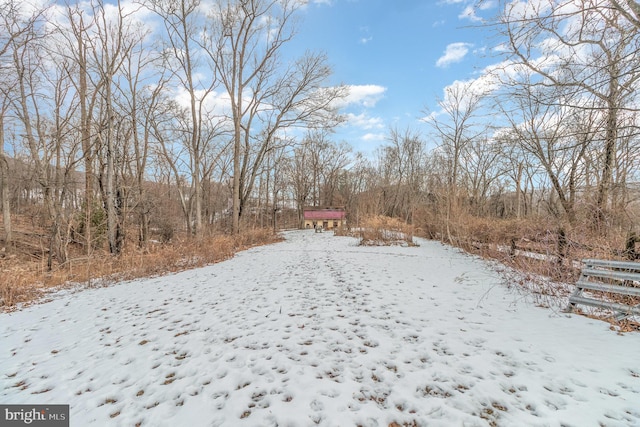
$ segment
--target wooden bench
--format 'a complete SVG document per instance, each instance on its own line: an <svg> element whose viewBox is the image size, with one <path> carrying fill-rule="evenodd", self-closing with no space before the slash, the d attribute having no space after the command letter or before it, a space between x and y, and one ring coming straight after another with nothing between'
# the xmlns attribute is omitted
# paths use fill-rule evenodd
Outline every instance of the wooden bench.
<svg viewBox="0 0 640 427"><path fill-rule="evenodd" d="M593 291L635 297L640 297L640 262L613 261L592 259L586 259L582 261L584 265L579 279L576 284L576 289L570 297L568 311L573 311L576 305L585 305L613 311L615 315L616 320L620 321L630 316L636 315L640 316L640 304L632 305L598 299L593 295L583 297L583 291Z"/></svg>

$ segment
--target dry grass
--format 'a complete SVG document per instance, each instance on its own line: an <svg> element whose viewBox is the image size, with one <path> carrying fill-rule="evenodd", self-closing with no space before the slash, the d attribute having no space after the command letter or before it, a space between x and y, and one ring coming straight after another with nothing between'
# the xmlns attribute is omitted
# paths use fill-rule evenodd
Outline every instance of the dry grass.
<svg viewBox="0 0 640 427"><path fill-rule="evenodd" d="M477 254L485 258L496 259L521 271L549 277L554 280L572 281L579 271L579 265L571 261L584 258L588 254L577 251L583 244L584 235L571 233L564 229L564 235L565 243L559 244L561 227L545 219L527 220L501 220L470 217L452 227L452 239L450 243L472 253Z"/></svg>
<svg viewBox="0 0 640 427"><path fill-rule="evenodd" d="M559 223L552 218L540 217L519 220L511 219L479 218L466 214L458 215L449 223L448 232L445 224L435 216L424 212L417 221L420 225L416 234L426 237L443 241L485 258L496 260L521 273L516 277L512 277L511 284L517 285L533 295L537 305L551 306L566 299L573 290L573 284L577 281L582 267L581 260L591 258L613 260L626 260L625 247L630 230L609 228L605 236L589 228L587 224L582 224L571 226ZM629 329L629 325L617 322L601 310L597 318L615 323L616 327ZM640 301L635 299L628 303L635 305ZM611 299L619 302L616 297Z"/></svg>
<svg viewBox="0 0 640 427"><path fill-rule="evenodd" d="M359 230L360 244L366 246L408 245L412 247L416 245L413 240L414 232L413 227L398 219L384 216L373 216L363 220L361 228Z"/></svg>
<svg viewBox="0 0 640 427"><path fill-rule="evenodd" d="M344 226L339 226L341 227L334 228L333 231L335 236L341 236L358 237L354 230L348 227Z"/></svg>
<svg viewBox="0 0 640 427"><path fill-rule="evenodd" d="M449 234L445 233L446 226L434 217L425 214L416 221L419 225L416 234L425 237L443 241L484 257L496 259L528 272L547 276L557 280L572 280L580 268L579 261L586 258L611 259L624 259L625 243L628 231L609 229L606 237L594 232L585 225L571 227L557 222L550 218L540 217L520 220L510 219L478 218L467 214L457 216L449 225Z"/></svg>
<svg viewBox="0 0 640 427"><path fill-rule="evenodd" d="M153 244L144 250L134 247L127 247L117 258L102 252L96 252L90 257L76 257L48 272L44 260L9 257L0 260L0 309L9 310L20 304L30 303L42 297L50 290L82 284L88 286L104 285L116 281L160 275L219 262L230 258L237 252L256 246L272 243L282 239L269 230L257 229L246 231L236 236L218 235L196 239L192 238L176 239L171 244Z"/></svg>

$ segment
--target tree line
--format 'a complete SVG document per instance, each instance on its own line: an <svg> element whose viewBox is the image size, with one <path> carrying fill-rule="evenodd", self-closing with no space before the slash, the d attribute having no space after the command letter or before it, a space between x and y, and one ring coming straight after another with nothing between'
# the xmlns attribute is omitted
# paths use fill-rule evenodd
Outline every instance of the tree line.
<svg viewBox="0 0 640 427"><path fill-rule="evenodd" d="M346 119L337 108L349 87L329 84L331 71L325 54L306 51L297 56L287 49L295 35L302 2L295 0L217 0L204 6L199 0L147 0L131 3L94 1L37 8L12 0L4 1L0 35L0 187L5 244L12 242L12 215L30 213L48 239L50 263L67 261L70 245L80 246L88 254L102 246L117 256L129 240L145 248L154 232L169 239L177 229L199 238L212 229L235 233L248 226L276 226L286 212L294 226L301 223L304 206L345 206L352 225L371 215L389 215L424 228L437 224L439 236L452 240L451 224L465 217L498 218L548 218L568 228L584 223L597 232L637 226L640 169L636 95L640 73L638 4L634 1L590 1L500 2L497 15L482 25L494 33L499 61L473 80L455 82L447 87L433 110L424 109L423 130L391 128L386 141L372 156L356 153L347 142L334 141L332 131Z"/></svg>

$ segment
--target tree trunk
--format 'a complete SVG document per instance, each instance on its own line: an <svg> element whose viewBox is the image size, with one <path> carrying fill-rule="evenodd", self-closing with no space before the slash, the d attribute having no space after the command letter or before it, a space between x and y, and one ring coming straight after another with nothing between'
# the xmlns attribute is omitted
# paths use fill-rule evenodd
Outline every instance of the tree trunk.
<svg viewBox="0 0 640 427"><path fill-rule="evenodd" d="M116 210L115 167L114 162L115 153L113 124L111 100L112 93L111 90L111 83L112 77L108 76L106 83L106 95L107 103L106 107L107 123L106 143L107 147L106 159L107 163L105 196L107 212L107 234L110 253L113 255L119 255L121 250L118 237L119 231L119 222Z"/></svg>
<svg viewBox="0 0 640 427"><path fill-rule="evenodd" d="M617 142L617 133L618 117L615 99L617 96L617 88L615 82L611 82L611 86L609 104L607 111L607 119L602 176L598 188L596 201L595 224L596 229L603 231L603 227L608 209L608 204L609 192L612 180Z"/></svg>
<svg viewBox="0 0 640 427"><path fill-rule="evenodd" d="M516 219L520 220L521 216L521 206L522 198L521 183L523 168L523 164L521 161L518 166L516 181Z"/></svg>
<svg viewBox="0 0 640 427"><path fill-rule="evenodd" d="M88 99L87 68L86 48L84 44L83 35L80 31L77 35L78 47L79 83L80 123L81 142L83 153L85 181L85 210L84 227L86 256L90 256L92 251L92 232L93 190L93 157L91 143L91 132L90 125L91 119L87 103Z"/></svg>
<svg viewBox="0 0 640 427"><path fill-rule="evenodd" d="M232 234L239 234L240 205L240 165L241 147L240 143L241 133L241 127L238 119L234 119L235 129L234 145L233 160L233 207L232 205L233 213Z"/></svg>
<svg viewBox="0 0 640 427"><path fill-rule="evenodd" d="M10 211L8 176L9 176L8 169L8 162L4 150L4 111L0 115L0 175L1 195L4 232L4 240L6 247L6 251L10 250L10 246L12 242L12 227Z"/></svg>

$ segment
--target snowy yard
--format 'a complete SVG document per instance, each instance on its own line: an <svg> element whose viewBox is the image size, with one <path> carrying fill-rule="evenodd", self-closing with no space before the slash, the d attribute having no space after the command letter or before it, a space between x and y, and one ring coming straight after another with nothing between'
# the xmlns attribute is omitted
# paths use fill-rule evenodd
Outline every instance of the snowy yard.
<svg viewBox="0 0 640 427"><path fill-rule="evenodd" d="M483 261L436 242L419 241L421 247L358 247L355 239L310 231L286 232L286 242L242 252L227 262L164 277L133 281L98 289L61 293L51 302L0 315L0 403L52 403L71 404L71 426L374 426L640 426L640 334L616 334L603 322L539 307L525 301L522 293L504 286L504 279Z"/></svg>

